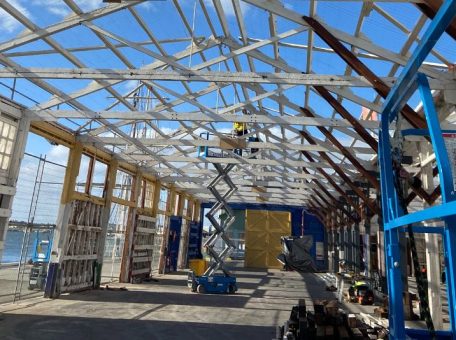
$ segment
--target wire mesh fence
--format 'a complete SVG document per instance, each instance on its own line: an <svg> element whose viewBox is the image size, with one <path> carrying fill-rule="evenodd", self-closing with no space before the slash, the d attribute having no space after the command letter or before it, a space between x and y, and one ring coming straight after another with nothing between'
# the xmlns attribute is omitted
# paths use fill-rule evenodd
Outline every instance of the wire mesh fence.
<svg viewBox="0 0 456 340"><path fill-rule="evenodd" d="M12 213L6 237L5 247L1 258L0 281L0 288L2 292L0 296L0 303L12 302L29 297L41 296L43 281L34 281L33 274L40 270L40 278L45 277L47 266L47 252L43 248L50 249L59 208L60 197L62 192L66 167L62 165L46 160L45 156L37 156L26 153L21 164L17 185L17 191L13 202ZM39 265L37 265L40 256Z"/></svg>
<svg viewBox="0 0 456 340"><path fill-rule="evenodd" d="M109 282L118 281L120 275L120 271L123 247L124 247L125 231L128 219L128 207L115 203L111 205L110 217L106 236L102 272L102 283Z"/></svg>
<svg viewBox="0 0 456 340"><path fill-rule="evenodd" d="M55 224L57 217L65 173L65 166L49 161L44 157L40 157L29 154L25 154L24 158L21 164L17 186L17 190L13 204L11 222L46 224Z"/></svg>

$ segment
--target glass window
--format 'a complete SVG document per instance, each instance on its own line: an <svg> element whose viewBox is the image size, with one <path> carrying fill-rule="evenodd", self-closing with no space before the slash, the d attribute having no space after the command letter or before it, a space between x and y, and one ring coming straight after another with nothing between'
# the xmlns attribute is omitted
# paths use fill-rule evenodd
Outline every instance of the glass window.
<svg viewBox="0 0 456 340"><path fill-rule="evenodd" d="M154 192L155 184L151 182L147 181L146 180L146 184L144 192L145 197L144 198L144 208L152 209Z"/></svg>
<svg viewBox="0 0 456 340"><path fill-rule="evenodd" d="M116 177L116 183L113 192L113 197L126 200L128 201L130 200L132 187L133 176L130 174L121 170L117 170Z"/></svg>
<svg viewBox="0 0 456 340"><path fill-rule="evenodd" d="M13 152L16 139L16 135L17 129L13 122L6 122L0 120L0 169L5 171L9 169L11 158Z"/></svg>
<svg viewBox="0 0 456 340"><path fill-rule="evenodd" d="M90 194L94 196L100 197L104 197L105 193L106 178L108 169L108 165L107 164L97 160L95 160L92 181L91 182Z"/></svg>
<svg viewBox="0 0 456 340"><path fill-rule="evenodd" d="M92 158L87 155L83 154L81 158L81 160L78 175L76 179L76 182L75 191L85 193L86 191L86 184L88 177L88 173L91 160L91 159Z"/></svg>
<svg viewBox="0 0 456 340"><path fill-rule="evenodd" d="M182 215L183 217L187 217L188 215L189 209L188 211L189 205L189 200L186 198L184 198L184 202Z"/></svg>
<svg viewBox="0 0 456 340"><path fill-rule="evenodd" d="M167 208L167 203L169 194L169 190L165 188L161 188L160 193L159 206L159 210L165 212L166 212Z"/></svg>

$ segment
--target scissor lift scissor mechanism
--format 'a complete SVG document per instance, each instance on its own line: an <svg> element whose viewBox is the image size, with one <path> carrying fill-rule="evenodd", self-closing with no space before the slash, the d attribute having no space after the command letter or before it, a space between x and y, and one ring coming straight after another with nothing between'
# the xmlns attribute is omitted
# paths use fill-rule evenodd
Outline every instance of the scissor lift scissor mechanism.
<svg viewBox="0 0 456 340"><path fill-rule="evenodd" d="M217 201L206 215L208 219L214 227L215 231L203 245L211 259L210 264L202 276L196 276L191 272L189 275L189 283L193 291L213 293L233 293L237 290L236 279L225 266L225 260L232 252L236 248L233 242L229 237L226 230L231 226L235 219L234 213L227 202L230 197L237 189L229 176L229 172L234 168L235 164L229 164L224 168L219 164L213 164L218 173L217 177L212 180L208 186L208 189ZM229 188L224 194L216 188L223 180ZM225 247L222 251L218 251L215 247L218 239L224 240ZM221 219L220 224L215 216L222 211L226 212L226 218ZM216 274L217 270L221 270L224 274Z"/></svg>

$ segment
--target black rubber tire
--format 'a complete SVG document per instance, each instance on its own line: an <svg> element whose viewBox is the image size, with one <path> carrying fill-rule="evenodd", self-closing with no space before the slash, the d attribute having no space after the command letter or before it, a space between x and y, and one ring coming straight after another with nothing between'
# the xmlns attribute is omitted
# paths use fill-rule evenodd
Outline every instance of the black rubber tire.
<svg viewBox="0 0 456 340"><path fill-rule="evenodd" d="M234 285L229 285L228 288L228 292L229 294L233 294L237 291L236 290Z"/></svg>
<svg viewBox="0 0 456 340"><path fill-rule="evenodd" d="M201 285L198 285L196 289L198 293L203 294L206 292L205 288L204 286L200 284Z"/></svg>

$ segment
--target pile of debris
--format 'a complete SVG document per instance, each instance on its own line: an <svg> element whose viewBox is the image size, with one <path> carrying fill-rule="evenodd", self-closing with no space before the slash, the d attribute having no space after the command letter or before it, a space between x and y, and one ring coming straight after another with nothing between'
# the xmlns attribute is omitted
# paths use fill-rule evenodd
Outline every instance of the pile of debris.
<svg viewBox="0 0 456 340"><path fill-rule="evenodd" d="M388 333L384 327L374 327L365 323L354 314L347 314L340 308L337 300L320 300L300 299L297 306L292 307L290 318L284 325L277 328L276 340L286 340L331 339L388 339Z"/></svg>

